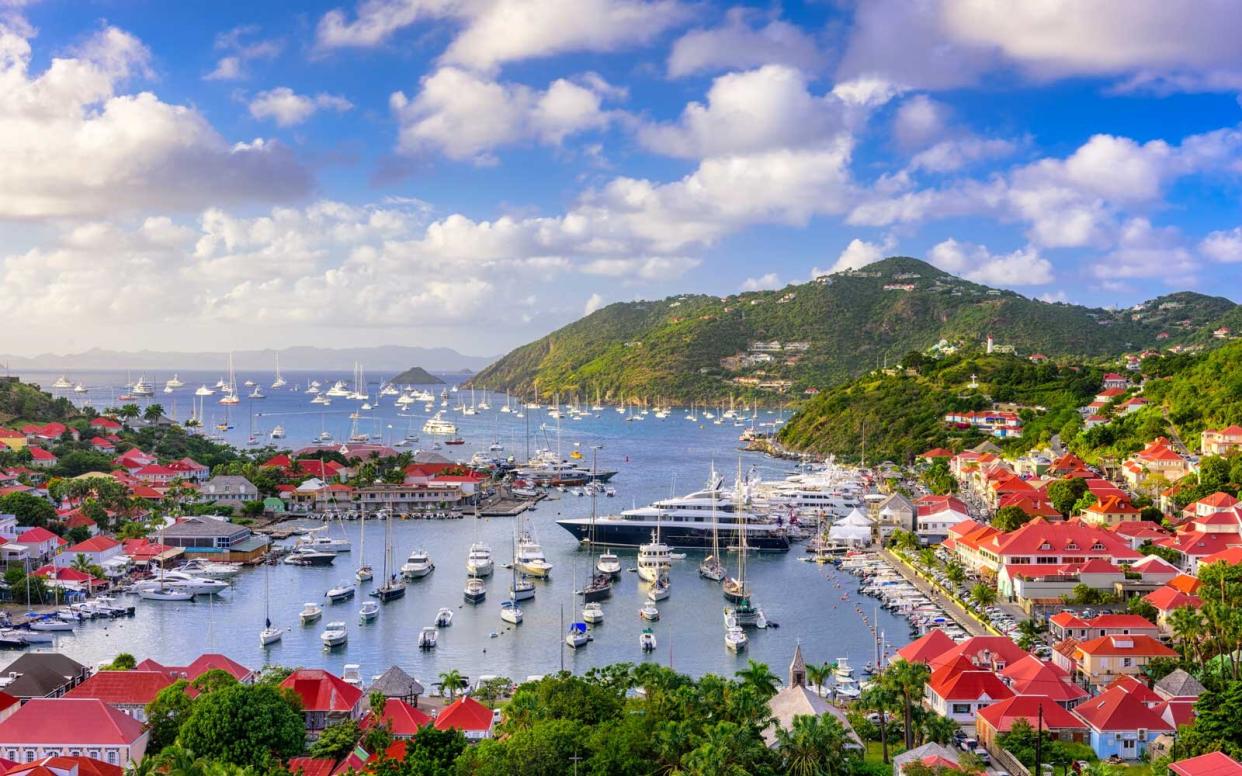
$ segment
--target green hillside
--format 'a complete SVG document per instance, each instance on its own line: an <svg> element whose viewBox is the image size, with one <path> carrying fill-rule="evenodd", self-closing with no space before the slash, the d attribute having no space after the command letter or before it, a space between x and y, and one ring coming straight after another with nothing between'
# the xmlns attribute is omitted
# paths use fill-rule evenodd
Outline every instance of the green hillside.
<svg viewBox="0 0 1242 776"><path fill-rule="evenodd" d="M604 396L610 400L641 398L682 401L754 396L773 402L801 396L807 387L826 388L940 342L978 346L987 335L1022 354L1040 352L1050 356L1107 356L1173 342L1206 341L1220 320L1238 317L1237 305L1223 298L1183 292L1151 301L1139 309L1115 311L1039 301L966 281L912 258L891 258L855 271L840 273L774 291L753 292L723 297L685 295L662 300L613 304L506 355L474 377L473 385L549 397L554 393Z"/></svg>
<svg viewBox="0 0 1242 776"><path fill-rule="evenodd" d="M1102 369L1077 365L1035 364L1018 356L977 354L949 356L938 360L914 359L903 368L876 371L819 393L809 401L782 427L778 439L782 445L793 449L840 456L847 459L890 460L904 463L933 446L958 450L974 445L988 438L976 430L954 430L943 422L944 415L951 411L982 410L999 401L1019 405L1025 432L1019 440L993 440L1009 449L1027 449L1065 430L1076 432L1079 424L1077 408L1090 402L1100 386Z"/></svg>
<svg viewBox="0 0 1242 776"><path fill-rule="evenodd" d="M787 448L857 460L865 452L867 459L906 462L933 446L959 450L987 439L978 431L952 429L942 421L949 411L985 409L1006 401L1018 405L1025 425L1021 439L992 440L1008 452L1019 452L1046 444L1055 434L1070 449L1092 462L1118 462L1160 435L1175 436L1196 449L1201 430L1242 422L1242 342L1234 341L1204 352L1150 357L1142 363L1142 388L1129 392L1146 398L1151 404L1136 412L1121 415L1114 406L1104 410L1111 422L1085 430L1077 409L1090 403L1101 388L1103 367L1083 362L1033 364L1027 359L1008 355L958 354L938 359L911 357L902 369L877 370L823 391L805 403L778 434L778 441Z"/></svg>

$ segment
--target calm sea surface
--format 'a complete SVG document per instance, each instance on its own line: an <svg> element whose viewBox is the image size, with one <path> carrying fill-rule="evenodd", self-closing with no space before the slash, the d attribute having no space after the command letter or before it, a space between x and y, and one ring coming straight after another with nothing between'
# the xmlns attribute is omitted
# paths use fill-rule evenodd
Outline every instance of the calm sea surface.
<svg viewBox="0 0 1242 776"><path fill-rule="evenodd" d="M719 586L698 578L696 553L672 565L672 596L658 604L662 619L653 625L659 649L645 656L639 648L640 608L646 596L635 573L624 572L604 606L605 622L593 627L594 641L577 652L563 647L563 624L580 618L581 603L572 592L591 568L592 558L554 520L590 514L591 498L556 493L528 515L554 569L549 580L537 582L536 598L521 603L526 618L518 627L502 622L498 614L510 573L502 567L510 553L515 520L503 518L394 522L393 533L396 566L415 548L428 549L437 567L432 575L410 583L404 599L385 605L377 621L361 625L357 614L369 585L353 601L329 606L323 593L351 575L363 557L379 571L383 563L383 526L373 522L336 524L330 530L353 541L353 551L324 569L282 565L244 570L228 593L188 603L139 601L136 618L86 623L55 646L82 661L105 661L121 650L175 664L207 651L220 651L254 668L268 663L341 669L346 663L357 663L366 677L397 663L428 684L451 667L471 676L495 674L519 678L565 668L577 671L619 661L658 661L690 674L732 673L750 657L769 663L781 676L797 642L814 663L847 656L859 668L874 657L873 625L897 648L910 640L906 622L879 609L877 624L873 600L857 594L855 577L803 561L800 546L786 554L752 555L748 568L755 600L780 628L752 632L748 652L732 655L723 645L723 601ZM521 462L529 447L560 447L566 457L577 445L589 466L592 446L599 446L599 467L619 470L612 481L617 497L597 499L601 514L701 488L713 464L731 479L739 464L771 479L793 471L788 463L737 451L738 427L687 420L680 409L664 420L627 421L610 407L595 417L557 422L545 410L527 410L525 419L498 412L504 394L485 397L493 407L474 416L448 411L467 444L438 451L461 460L497 441ZM269 390L272 374L238 374L237 379L261 381L268 399L245 399L228 413L228 441L243 447L252 432L264 442L274 424L285 426L287 447L301 447L325 429L341 441L349 437L357 402L338 399L322 411L299 389L315 378L327 386L344 374L292 372L285 390ZM409 416L400 414L389 396L372 411L363 413L357 430L392 442L412 429L422 438L408 449L430 449L432 439L420 431L428 415L419 404ZM475 607L462 603L467 548L475 540L489 543L498 562L484 603ZM118 404L126 373L69 372L68 379L91 387L88 395L58 392L101 409ZM167 395L160 392L169 374L155 374L156 400L178 420L190 416L193 390L203 383L214 385L221 373L180 372L187 386ZM452 626L441 629L438 649L420 653L416 635L445 605L456 611ZM330 619L348 623L349 645L329 653L322 648L318 635ZM282 642L263 650L257 643L268 601L264 588L269 589L272 622L289 629ZM306 628L298 624L298 612L309 600L324 603L324 620ZM215 394L201 411L209 430L227 417ZM22 378L49 387L59 374L30 373ZM450 395L450 408L471 400L467 391ZM634 551L621 551L624 566L634 566ZM760 411L761 423L779 417Z"/></svg>

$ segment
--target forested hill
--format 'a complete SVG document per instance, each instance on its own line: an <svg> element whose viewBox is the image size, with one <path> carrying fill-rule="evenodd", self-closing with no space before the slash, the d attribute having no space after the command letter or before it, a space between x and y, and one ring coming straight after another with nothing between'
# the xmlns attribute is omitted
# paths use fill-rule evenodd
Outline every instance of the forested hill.
<svg viewBox="0 0 1242 776"><path fill-rule="evenodd" d="M1237 305L1227 299L1185 292L1150 301L1140 310L1113 311L1040 301L963 280L913 258L890 258L863 268L772 291L751 292L725 297L686 295L661 300L613 304L508 354L475 376L474 385L548 397L555 393L600 394L610 400L640 398L688 401L755 394L770 400L799 396L806 387L825 388L943 340L978 346L988 334L1022 354L1101 356L1183 341L1207 341L1220 322L1238 318Z"/></svg>
<svg viewBox="0 0 1242 776"><path fill-rule="evenodd" d="M857 460L865 453L867 459L906 462L929 448L944 447L958 451L988 438L977 430L951 428L943 419L949 411L980 410L1012 403L1025 424L1021 438L991 441L1012 453L1047 444L1053 437L1089 461L1120 461L1161 435L1180 439L1197 448L1200 431L1242 422L1242 341L1232 341L1212 350L1196 353L1154 355L1142 361L1140 374L1128 373L1136 386L1099 411L1108 421L1086 429L1079 411L1101 391L1102 367L1072 363L1031 363L1028 359L1009 355L958 354L933 360L913 353L901 369L877 370L821 392L805 403L779 433L779 442L789 448ZM1132 396L1141 396L1148 403L1137 410L1125 412L1120 405Z"/></svg>

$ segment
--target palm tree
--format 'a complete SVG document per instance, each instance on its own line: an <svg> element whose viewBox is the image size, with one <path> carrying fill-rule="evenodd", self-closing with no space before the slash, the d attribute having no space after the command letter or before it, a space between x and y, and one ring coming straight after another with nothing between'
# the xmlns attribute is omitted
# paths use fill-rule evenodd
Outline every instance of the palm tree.
<svg viewBox="0 0 1242 776"><path fill-rule="evenodd" d="M772 673L766 664L749 659L747 667L734 673L741 681L743 685L751 686L766 698L775 694L779 681L778 677Z"/></svg>
<svg viewBox="0 0 1242 776"><path fill-rule="evenodd" d="M453 669L439 674L440 682L443 691L452 699L458 692L466 689L468 685L464 676L456 669Z"/></svg>
<svg viewBox="0 0 1242 776"><path fill-rule="evenodd" d="M122 406L116 410L116 414L123 419L131 419L139 417L141 411L137 404L130 403Z"/></svg>
<svg viewBox="0 0 1242 776"><path fill-rule="evenodd" d="M1205 623L1202 614L1196 609L1192 607L1182 607L1172 611L1167 618L1175 640L1184 659L1191 660L1193 656L1197 663L1202 657L1201 652L1202 640L1205 634Z"/></svg>
<svg viewBox="0 0 1242 776"><path fill-rule="evenodd" d="M795 717L789 731L779 726L775 732L781 767L780 772L794 776L845 776L853 771L845 747L849 740L842 725L832 715L801 715Z"/></svg>
<svg viewBox="0 0 1242 776"><path fill-rule="evenodd" d="M806 669L807 678L816 688L817 694L822 698L825 684L835 669L835 663L826 662L821 664L807 664Z"/></svg>
<svg viewBox="0 0 1242 776"><path fill-rule="evenodd" d="M864 710L875 712L879 715L879 726L883 763L889 764L889 747L887 730L888 714L895 704L895 697L889 686L885 683L882 676L880 681L876 681L861 694L859 701Z"/></svg>
<svg viewBox="0 0 1242 776"><path fill-rule="evenodd" d="M164 409L161 404L153 403L147 406L143 412L143 419L149 422L154 422L159 420L164 414Z"/></svg>
<svg viewBox="0 0 1242 776"><path fill-rule="evenodd" d="M982 608L990 605L996 601L996 590L983 582L979 582L971 589L971 598L973 602L977 607Z"/></svg>
<svg viewBox="0 0 1242 776"><path fill-rule="evenodd" d="M965 578L965 571L961 564L955 561L950 561L945 568L946 577L955 585L960 585Z"/></svg>
<svg viewBox="0 0 1242 776"><path fill-rule="evenodd" d="M104 571L99 565L92 563L89 557L83 553L77 553L74 558L71 564L72 569L88 574L98 579L104 577Z"/></svg>
<svg viewBox="0 0 1242 776"><path fill-rule="evenodd" d="M1032 619L1020 621L1018 627L1019 637L1017 641L1018 645L1024 650L1029 651L1034 645L1039 638L1041 631L1038 622Z"/></svg>
<svg viewBox="0 0 1242 776"><path fill-rule="evenodd" d="M905 748L910 749L914 746L913 707L917 699L922 696L924 687L930 675L930 669L926 664L901 660L891 664L882 676L881 681L888 684L895 695L901 697L903 712Z"/></svg>

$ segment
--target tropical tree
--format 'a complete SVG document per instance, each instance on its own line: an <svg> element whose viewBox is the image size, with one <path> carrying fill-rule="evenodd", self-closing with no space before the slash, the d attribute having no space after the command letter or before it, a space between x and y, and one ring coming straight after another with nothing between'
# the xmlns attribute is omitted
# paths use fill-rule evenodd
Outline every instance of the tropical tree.
<svg viewBox="0 0 1242 776"><path fill-rule="evenodd" d="M822 697L824 688L827 681L835 669L835 665L831 663L816 664L812 663L806 665L806 674L807 678L816 688L817 693Z"/></svg>
<svg viewBox="0 0 1242 776"><path fill-rule="evenodd" d="M849 739L843 726L835 717L826 714L821 716L811 715L796 716L789 730L779 726L776 730L777 749L780 762L780 772L794 776L849 776L853 771L853 758L846 749Z"/></svg>
<svg viewBox="0 0 1242 776"><path fill-rule="evenodd" d="M107 665L103 670L122 671L133 670L136 666L136 659L132 654L125 652L117 654L115 658Z"/></svg>
<svg viewBox="0 0 1242 776"><path fill-rule="evenodd" d="M930 669L925 663L904 661L892 663L881 676L881 683L886 684L901 701L903 713L905 749L913 748L914 742L913 707L922 696L924 686L930 675Z"/></svg>
<svg viewBox="0 0 1242 776"><path fill-rule="evenodd" d="M882 680L871 683L870 687L863 691L859 699L859 704L864 710L877 714L879 720L878 725L882 751L882 763L889 764L888 724L889 712L897 707L896 696L889 683Z"/></svg>
<svg viewBox="0 0 1242 776"><path fill-rule="evenodd" d="M1033 619L1028 619L1020 622L1018 626L1018 630L1019 636L1017 640L1018 646L1027 651L1031 650L1035 646L1041 635L1041 629L1038 622Z"/></svg>
<svg viewBox="0 0 1242 776"><path fill-rule="evenodd" d="M504 697L513 683L508 677L494 677L481 682L477 690L477 695L489 708L494 709L497 701Z"/></svg>
<svg viewBox="0 0 1242 776"><path fill-rule="evenodd" d="M997 597L996 590L983 582L978 582L971 590L971 600L977 607L982 608L986 607L994 603Z"/></svg>
<svg viewBox="0 0 1242 776"><path fill-rule="evenodd" d="M286 760L302 751L305 737L303 718L296 698L274 686L236 684L204 695L195 700L189 716L182 725L178 739L179 743L194 752L207 757L236 765L262 767L272 758Z"/></svg>
<svg viewBox="0 0 1242 776"><path fill-rule="evenodd" d="M310 748L309 755L315 758L329 758L336 762L353 750L361 735L358 724L354 719L348 719L326 727Z"/></svg>
<svg viewBox="0 0 1242 776"><path fill-rule="evenodd" d="M1184 660L1193 660L1200 663L1203 656L1203 638L1205 634L1205 619L1197 608L1186 606L1174 610L1169 614L1167 621L1172 633L1174 641Z"/></svg>
<svg viewBox="0 0 1242 776"><path fill-rule="evenodd" d="M104 578L104 570L98 565L92 562L90 558L84 553L77 553L71 563L71 568L80 572L88 574L97 579Z"/></svg>
<svg viewBox="0 0 1242 776"><path fill-rule="evenodd" d="M950 582L956 585L960 585L965 579L965 570L963 566L956 561L950 561L945 568L945 573Z"/></svg>
<svg viewBox="0 0 1242 776"><path fill-rule="evenodd" d="M766 664L749 659L747 667L734 673L745 686L749 686L762 696L765 700L775 694L779 683L779 678L771 672Z"/></svg>
<svg viewBox="0 0 1242 776"><path fill-rule="evenodd" d="M134 419L140 416L141 410L137 404L130 403L121 406L115 410L115 414L124 420Z"/></svg>
<svg viewBox="0 0 1242 776"><path fill-rule="evenodd" d="M464 691L468 686L467 679L456 669L453 669L439 674L440 682L443 691L450 699L454 698L459 691Z"/></svg>
<svg viewBox="0 0 1242 776"><path fill-rule="evenodd" d="M958 730L958 724L947 717L928 711L922 715L918 728L919 744L930 742L946 745L951 741Z"/></svg>
<svg viewBox="0 0 1242 776"><path fill-rule="evenodd" d="M195 701L187 694L188 682L181 678L159 692L153 700L148 703L145 709L149 728L148 753L157 754L174 743L182 725L188 717Z"/></svg>
<svg viewBox="0 0 1242 776"><path fill-rule="evenodd" d="M160 403L153 403L148 405L142 413L142 417L149 422L157 422L164 414L164 409Z"/></svg>

